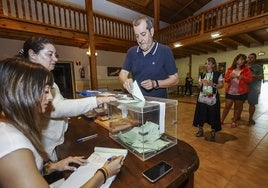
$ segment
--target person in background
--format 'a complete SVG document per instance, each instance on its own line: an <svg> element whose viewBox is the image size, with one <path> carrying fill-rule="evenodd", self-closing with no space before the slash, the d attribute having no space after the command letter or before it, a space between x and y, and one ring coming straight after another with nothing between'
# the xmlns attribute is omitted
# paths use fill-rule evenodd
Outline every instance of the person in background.
<svg viewBox="0 0 268 188"><path fill-rule="evenodd" d="M193 80L190 74L191 73L187 73L185 80L185 90L184 94L186 97L186 95L189 90L189 94L191 97L192 93L192 88Z"/></svg>
<svg viewBox="0 0 268 188"><path fill-rule="evenodd" d="M217 71L216 70L216 66L217 66L215 58L211 57L208 57L205 63L206 68L206 72L199 77L198 88L199 86L200 91L198 95L199 96L200 94L205 95L208 97L211 95L216 94L216 102L214 105L210 105L197 101L195 111L193 123L193 125L198 127L198 131L195 135L197 136L195 137L202 137L204 133L203 129L203 125L207 122L211 126L211 130L210 134L211 134L210 140L212 141L216 141L216 132L221 130L220 111L220 101L218 89L222 88L223 86L223 78L221 72Z"/></svg>
<svg viewBox="0 0 268 188"><path fill-rule="evenodd" d="M159 43L153 39L154 32L153 23L148 17L144 16L140 16L132 22L134 31L138 46L134 46L129 49L127 53L126 58L119 75L119 79L124 88L130 93L132 93L133 85L133 80L137 81L138 84L144 96L149 96L154 97L167 98L167 90L166 88L174 86L178 84L178 72L172 52L168 46ZM132 72L132 78L129 78L129 73Z"/></svg>
<svg viewBox="0 0 268 188"><path fill-rule="evenodd" d="M56 170L62 171L65 170L72 170L76 167L70 165L70 163L81 165L86 163L85 157L69 157L57 162L51 162L43 166L43 159L47 159L47 154L41 142L41 129L40 125L41 117L48 106L49 101L53 99L51 92L51 88L53 84L53 75L41 65L30 63L26 60L15 58L11 58L0 61L0 83L1 87L0 94L0 107L1 112L0 125L0 164L1 168L0 175L0 183L1 187L18 187L22 188L49 187L42 175L50 173ZM102 168L108 172L106 177L98 170L91 179L87 181L84 187L100 187L106 178L113 176L119 172L122 164L122 160L123 156L119 156L110 162L106 162Z"/></svg>
<svg viewBox="0 0 268 188"><path fill-rule="evenodd" d="M237 121L243 109L243 104L246 99L247 99L249 90L248 85L252 80L252 74L248 66L246 66L246 59L247 59L246 55L242 54L238 54L234 59L231 67L229 67L225 75L225 82L227 83L226 90L225 102L225 106L222 113L222 123L223 125L225 119L229 112L234 102L234 116L232 120L231 127L237 127L238 125Z"/></svg>
<svg viewBox="0 0 268 188"><path fill-rule="evenodd" d="M257 57L255 53L250 53L252 54L248 55L248 59L247 64L250 69L252 73L252 77L253 77L252 81L249 85L248 101L249 105L249 122L248 120L249 125L255 125L255 121L253 120L253 116L255 112L255 105L258 104L258 100L261 88L261 82L263 78L264 80L264 74L263 67L260 65L256 63L256 57Z"/></svg>
<svg viewBox="0 0 268 188"><path fill-rule="evenodd" d="M56 83L54 83L52 89L53 98L52 103L52 109L48 117L43 117L42 125L43 124L42 138L45 149L49 156L50 160L57 161L58 159L55 148L64 142L64 134L68 127L68 117L72 117L86 113L99 105L116 99L113 97L90 97L78 99L65 99L61 94L59 88ZM18 56L25 59L29 60L34 63L37 63L42 65L50 71L54 70L55 67L58 60L58 58L55 47L49 39L39 36L35 37L31 37L24 42L23 49L19 52Z"/></svg>

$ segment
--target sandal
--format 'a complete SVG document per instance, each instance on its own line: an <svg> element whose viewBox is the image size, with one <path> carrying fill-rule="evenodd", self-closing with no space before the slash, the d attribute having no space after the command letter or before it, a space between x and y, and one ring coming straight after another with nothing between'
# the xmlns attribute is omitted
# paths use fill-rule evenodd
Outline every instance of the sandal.
<svg viewBox="0 0 268 188"><path fill-rule="evenodd" d="M232 128L234 128L238 126L239 125L235 122L232 122L231 125Z"/></svg>
<svg viewBox="0 0 268 188"><path fill-rule="evenodd" d="M255 121L252 119L250 120L249 120L248 124L251 125L255 125Z"/></svg>

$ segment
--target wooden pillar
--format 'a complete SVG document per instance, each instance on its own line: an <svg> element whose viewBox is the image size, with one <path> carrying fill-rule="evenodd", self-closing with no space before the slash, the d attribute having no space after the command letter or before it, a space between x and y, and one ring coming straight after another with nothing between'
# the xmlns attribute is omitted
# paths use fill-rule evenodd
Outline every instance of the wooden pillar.
<svg viewBox="0 0 268 188"><path fill-rule="evenodd" d="M159 40L159 30L160 14L160 0L154 0L154 23L155 37L153 37L157 40Z"/></svg>
<svg viewBox="0 0 268 188"><path fill-rule="evenodd" d="M205 16L206 15L202 14L201 21L201 29L200 34L204 34L205 24Z"/></svg>
<svg viewBox="0 0 268 188"><path fill-rule="evenodd" d="M188 71L191 77L192 77L192 55L190 55L189 58L189 71Z"/></svg>
<svg viewBox="0 0 268 188"><path fill-rule="evenodd" d="M3 10L3 4L1 0L0 3L0 15L3 16L4 15Z"/></svg>
<svg viewBox="0 0 268 188"><path fill-rule="evenodd" d="M96 90L94 89L98 89L97 71L95 51L95 47L94 32L93 13L93 11L92 0L85 0L86 8L87 12L87 16L88 34L88 51L90 52L89 61L90 79L91 85L91 89Z"/></svg>

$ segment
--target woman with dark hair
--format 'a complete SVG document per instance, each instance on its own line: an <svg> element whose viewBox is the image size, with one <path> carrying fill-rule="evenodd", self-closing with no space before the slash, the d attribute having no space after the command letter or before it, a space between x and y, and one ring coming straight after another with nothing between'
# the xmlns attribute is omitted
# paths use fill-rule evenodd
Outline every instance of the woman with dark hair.
<svg viewBox="0 0 268 188"><path fill-rule="evenodd" d="M80 99L64 99L60 92L59 88L56 83L53 83L52 92L53 93L52 108L53 109L47 118L43 118L42 124L44 128L42 134L43 143L46 151L49 156L50 160L57 161L58 159L55 148L64 142L64 134L68 127L68 117L73 117L79 115L84 114L96 107L100 104L114 100L117 100L113 97L88 97ZM55 48L51 41L46 38L38 36L40 37L32 37L26 40L21 51L20 51L18 55L23 58L29 60L34 63L42 64L46 69L50 71L54 70L56 63L58 60L58 56Z"/></svg>
<svg viewBox="0 0 268 188"><path fill-rule="evenodd" d="M229 67L225 75L225 82L227 83L226 90L225 103L225 107L222 113L222 125L231 108L234 103L234 116L231 125L233 128L238 126L237 120L239 118L243 108L243 103L247 100L248 92L249 92L248 85L252 80L252 74L249 68L246 64L247 56L243 54L238 54L234 59L231 67Z"/></svg>
<svg viewBox="0 0 268 188"><path fill-rule="evenodd" d="M68 164L75 163L82 165L87 161L82 157L69 157L60 161L50 163L43 167L43 160L47 158L47 154L41 142L41 131L40 122L42 115L45 111L49 103L53 98L50 90L54 82L52 74L42 66L38 64L29 63L26 59L11 58L0 61L0 83L1 87L0 94L0 105L1 109L0 124L0 164L1 168L0 175L0 183L1 187L24 188L49 187L42 175L51 173L54 171L72 170L75 168ZM101 171L97 171L93 177L87 181L84 187L100 187L103 182L108 178L116 174L120 171L123 155L109 162L106 162L102 168L108 173L105 176Z"/></svg>
<svg viewBox="0 0 268 188"><path fill-rule="evenodd" d="M219 89L223 87L223 78L221 72L217 71L216 70L216 61L213 57L209 57L206 61L205 64L206 68L206 72L199 77L199 82L198 86L200 89L200 91L198 95L198 102L197 100L196 107L194 117L193 125L198 127L198 131L195 135L197 136L195 137L202 137L204 133L203 129L203 125L207 122L211 126L211 130L210 134L211 134L210 140L212 141L216 141L216 132L221 130L220 111L220 102L218 90ZM212 99L213 95L215 95L216 102L213 105L205 103L199 99L199 98L204 97L210 99Z"/></svg>

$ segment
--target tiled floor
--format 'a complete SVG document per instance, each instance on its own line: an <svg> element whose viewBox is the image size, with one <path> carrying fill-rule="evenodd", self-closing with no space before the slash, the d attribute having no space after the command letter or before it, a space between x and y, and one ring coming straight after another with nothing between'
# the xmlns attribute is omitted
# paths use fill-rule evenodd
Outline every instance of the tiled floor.
<svg viewBox="0 0 268 188"><path fill-rule="evenodd" d="M196 188L208 188L212 187L221 188L264 188L268 187L268 93L268 83L263 85L259 103L256 107L255 117L256 125L251 126L247 125L248 117L248 106L246 101L242 114L242 120L237 128L232 128L230 127L233 110L229 112L222 130L217 133L216 142L207 141L204 137L198 138L193 134L197 131L196 127L192 126L196 97L185 97L181 96L177 97L179 101L178 115L178 134L180 139L185 141L194 147L197 152L200 159L200 165L195 174L195 180L194 184ZM205 132L205 136L209 137L210 126L205 124L204 128ZM222 110L224 106L224 99L222 99Z"/></svg>

